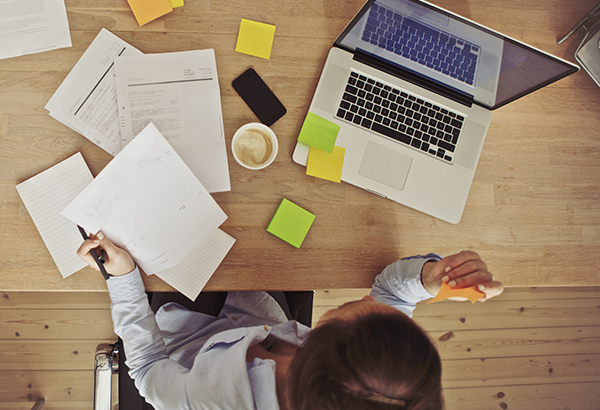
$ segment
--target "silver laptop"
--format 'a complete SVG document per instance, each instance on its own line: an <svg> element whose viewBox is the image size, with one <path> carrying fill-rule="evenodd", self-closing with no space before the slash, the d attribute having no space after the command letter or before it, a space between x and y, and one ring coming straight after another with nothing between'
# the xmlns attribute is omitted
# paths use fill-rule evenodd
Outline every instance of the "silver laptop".
<svg viewBox="0 0 600 410"><path fill-rule="evenodd" d="M329 53L310 107L309 111L341 126L335 145L346 148L342 177L344 181L451 223L458 223L462 215L491 118L491 111L577 71L578 67L431 4L418 0L369 0L337 39ZM293 154L294 161L306 166L310 147L298 141Z"/></svg>

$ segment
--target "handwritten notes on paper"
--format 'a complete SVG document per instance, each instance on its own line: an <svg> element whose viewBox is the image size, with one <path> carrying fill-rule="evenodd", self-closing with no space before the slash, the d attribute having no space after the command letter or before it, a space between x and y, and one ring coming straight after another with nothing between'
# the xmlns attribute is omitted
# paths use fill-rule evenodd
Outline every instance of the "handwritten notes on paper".
<svg viewBox="0 0 600 410"><path fill-rule="evenodd" d="M268 232L287 242L297 248L300 248L316 216L299 206L284 198L278 208L267 229Z"/></svg>
<svg viewBox="0 0 600 410"><path fill-rule="evenodd" d="M459 298L465 298L469 300L473 303L477 302L480 299L486 294L477 290L475 286L464 288L457 289L451 288L445 281L441 287L436 297L428 301L426 304L434 303L442 300L456 297Z"/></svg>
<svg viewBox="0 0 600 410"><path fill-rule="evenodd" d="M149 124L130 144L126 146L70 204L61 214L91 232L101 231L116 244L126 249L142 269L149 275L177 266L205 239L225 221L227 216L153 124Z"/></svg>
<svg viewBox="0 0 600 410"><path fill-rule="evenodd" d="M245 19L242 18L239 31L235 51L242 53L260 57L266 59L270 59L276 26L269 24L254 21Z"/></svg>
<svg viewBox="0 0 600 410"><path fill-rule="evenodd" d="M139 25L142 26L162 16L172 12L173 8L168 0L127 0L132 11Z"/></svg>
<svg viewBox="0 0 600 410"><path fill-rule="evenodd" d="M153 125L151 124L94 179L80 152L20 184L16 187L62 276L67 277L88 265L75 254L82 241L77 223L94 233L101 230L116 244L128 250L141 268L148 274L154 273L190 299L195 299L235 243L235 239L217 228L227 217Z"/></svg>
<svg viewBox="0 0 600 410"><path fill-rule="evenodd" d="M62 276L67 277L88 265L77 256L76 252L82 242L81 235L75 225L59 213L94 179L81 154L78 153L16 186L18 192Z"/></svg>

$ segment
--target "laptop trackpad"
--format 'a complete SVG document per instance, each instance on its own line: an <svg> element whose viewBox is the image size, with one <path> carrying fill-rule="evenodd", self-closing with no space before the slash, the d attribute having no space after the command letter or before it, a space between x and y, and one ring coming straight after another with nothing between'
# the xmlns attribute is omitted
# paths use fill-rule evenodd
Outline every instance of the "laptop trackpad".
<svg viewBox="0 0 600 410"><path fill-rule="evenodd" d="M412 157L393 150L371 141L368 144L359 169L359 174L366 177L399 190L403 190L412 161Z"/></svg>

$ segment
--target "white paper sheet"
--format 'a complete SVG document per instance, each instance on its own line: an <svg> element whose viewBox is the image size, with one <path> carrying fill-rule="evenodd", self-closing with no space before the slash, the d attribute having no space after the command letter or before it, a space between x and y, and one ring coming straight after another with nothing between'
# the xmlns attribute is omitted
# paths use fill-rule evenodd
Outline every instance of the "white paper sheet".
<svg viewBox="0 0 600 410"><path fill-rule="evenodd" d="M206 239L181 263L175 267L157 273L156 275L190 299L195 300L212 275L221 263L235 242L235 239L220 229L217 229Z"/></svg>
<svg viewBox="0 0 600 410"><path fill-rule="evenodd" d="M148 275L174 267L180 263L226 220L226 215L153 124L151 123L106 166L88 187L68 205L61 214L91 232L102 231L116 244L128 250L132 257Z"/></svg>
<svg viewBox="0 0 600 410"><path fill-rule="evenodd" d="M117 56L134 55L139 55L143 53L105 29L102 29L45 106L51 116L87 138L109 153L114 156L122 149L121 135L118 114L117 96L114 63Z"/></svg>
<svg viewBox="0 0 600 410"><path fill-rule="evenodd" d="M94 178L93 177L81 154L78 153L20 184L16 187L42 238L63 277L69 276L88 265L75 253L83 241L77 226L59 214Z"/></svg>
<svg viewBox="0 0 600 410"><path fill-rule="evenodd" d="M8 58L72 46L64 0L0 0L0 58Z"/></svg>
<svg viewBox="0 0 600 410"><path fill-rule="evenodd" d="M231 190L222 118L220 91L214 49L120 57L115 62L121 133L124 146L128 144L138 132L152 121L210 193Z"/></svg>

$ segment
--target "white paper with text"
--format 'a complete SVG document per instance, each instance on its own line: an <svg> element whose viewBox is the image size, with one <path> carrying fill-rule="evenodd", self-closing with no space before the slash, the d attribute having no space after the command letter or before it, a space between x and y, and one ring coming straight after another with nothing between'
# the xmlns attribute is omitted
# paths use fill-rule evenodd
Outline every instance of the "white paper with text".
<svg viewBox="0 0 600 410"><path fill-rule="evenodd" d="M115 59L119 56L132 55L139 55L143 53L105 29L102 29L45 106L51 116L82 135L112 155L116 155L122 148L114 64Z"/></svg>
<svg viewBox="0 0 600 410"><path fill-rule="evenodd" d="M214 49L170 53L152 54L119 57L116 61L117 90L122 140L125 147L148 123L152 121L210 193L227 191L231 189L223 125L220 93Z"/></svg>
<svg viewBox="0 0 600 410"><path fill-rule="evenodd" d="M66 9L64 0L0 0L0 59L42 52L72 46Z"/></svg>
<svg viewBox="0 0 600 410"><path fill-rule="evenodd" d="M142 269L149 275L174 267L180 263L228 218L208 192L152 123L151 123L106 166L88 187L69 204L61 214L91 232L101 231L116 244L127 250Z"/></svg>

